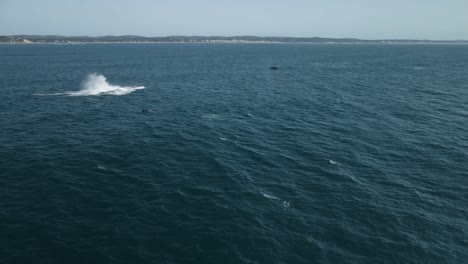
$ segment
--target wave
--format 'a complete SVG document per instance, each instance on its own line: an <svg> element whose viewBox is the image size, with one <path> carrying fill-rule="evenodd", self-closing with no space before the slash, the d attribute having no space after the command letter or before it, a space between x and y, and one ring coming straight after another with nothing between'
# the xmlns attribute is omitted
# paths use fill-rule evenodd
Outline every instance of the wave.
<svg viewBox="0 0 468 264"><path fill-rule="evenodd" d="M71 91L62 93L58 93L48 94L47 95L57 95L80 96L88 96L111 95L118 95L116 96L125 95L131 93L137 90L144 89L144 86L124 86L112 85L108 83L106 77L100 74L93 73L88 75L86 79L82 85L82 89L78 91ZM45 95L47 94L34 94L37 95Z"/></svg>
<svg viewBox="0 0 468 264"><path fill-rule="evenodd" d="M217 119L221 116L217 114L205 114L201 117L203 118L211 120L213 119Z"/></svg>

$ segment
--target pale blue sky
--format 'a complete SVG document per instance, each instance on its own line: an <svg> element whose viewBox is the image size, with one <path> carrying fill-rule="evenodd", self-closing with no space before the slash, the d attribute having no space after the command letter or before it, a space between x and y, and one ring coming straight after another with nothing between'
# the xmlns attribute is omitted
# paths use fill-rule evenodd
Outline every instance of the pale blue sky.
<svg viewBox="0 0 468 264"><path fill-rule="evenodd" d="M468 0L281 0L133 0L0 0L0 35L23 34L88 35L132 35L155 36L180 35L220 35L227 36L236 35L328 37L352 37L370 39L397 38L430 39L468 39Z"/></svg>

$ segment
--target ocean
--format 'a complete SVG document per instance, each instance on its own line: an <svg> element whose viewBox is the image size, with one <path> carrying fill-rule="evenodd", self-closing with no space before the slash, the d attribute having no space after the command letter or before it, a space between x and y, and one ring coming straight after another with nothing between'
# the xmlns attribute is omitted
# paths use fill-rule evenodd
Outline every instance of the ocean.
<svg viewBox="0 0 468 264"><path fill-rule="evenodd" d="M468 45L349 45L277 44L113 44L45 45L0 45L0 263L374 263L468 263Z"/></svg>

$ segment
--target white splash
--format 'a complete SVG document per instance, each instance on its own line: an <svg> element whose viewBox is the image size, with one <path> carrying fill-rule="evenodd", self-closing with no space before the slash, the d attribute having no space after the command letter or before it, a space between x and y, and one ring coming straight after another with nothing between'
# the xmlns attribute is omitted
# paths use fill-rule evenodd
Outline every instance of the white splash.
<svg viewBox="0 0 468 264"><path fill-rule="evenodd" d="M74 96L88 96L109 95L125 95L137 90L143 89L146 87L142 86L123 87L115 85L112 85L108 83L105 76L98 74L93 73L93 74L88 75L85 81L82 86L82 90L78 91L67 92L63 94Z"/></svg>
<svg viewBox="0 0 468 264"><path fill-rule="evenodd" d="M93 73L87 76L86 80L82 83L82 89L78 91L71 91L62 93L44 94L34 94L37 95L57 95L80 96L88 96L111 95L124 95L128 94L137 90L144 89L144 86L131 86L125 87L114 85L109 84L106 79L106 77L100 74Z"/></svg>
<svg viewBox="0 0 468 264"><path fill-rule="evenodd" d="M330 163L334 165L339 165L339 163L333 160L329 160L329 164Z"/></svg>

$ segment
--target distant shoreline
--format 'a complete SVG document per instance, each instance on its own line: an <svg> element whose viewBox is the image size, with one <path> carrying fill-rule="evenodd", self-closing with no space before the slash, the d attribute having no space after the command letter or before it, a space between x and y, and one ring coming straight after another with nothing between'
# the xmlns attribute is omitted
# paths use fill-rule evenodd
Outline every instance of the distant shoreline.
<svg viewBox="0 0 468 264"><path fill-rule="evenodd" d="M178 36L156 37L128 36L101 36L97 37L81 36L60 36L38 35L12 35L8 36L0 36L0 44L150 44L185 43L217 43L240 44L263 44L267 43L282 44L288 43L307 44L468 44L468 40L427 40L405 39L395 39L369 40L350 38L331 38L309 37L270 37L248 36L232 36L228 37L216 36Z"/></svg>
<svg viewBox="0 0 468 264"><path fill-rule="evenodd" d="M37 45L88 45L93 44L97 45L116 44L189 44L209 44L251 44L291 44L314 45L468 45L468 42L394 42L388 43L370 42L366 43L362 42L314 42L316 43L308 42L69 42L65 43L43 42L33 42L29 43L11 42L0 42L0 45L18 45L22 46Z"/></svg>

